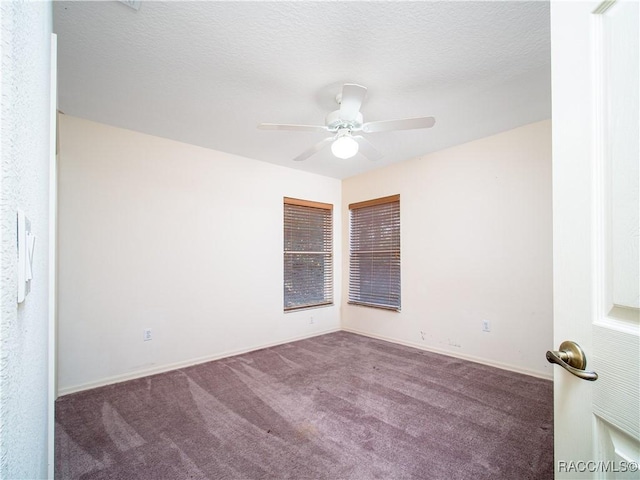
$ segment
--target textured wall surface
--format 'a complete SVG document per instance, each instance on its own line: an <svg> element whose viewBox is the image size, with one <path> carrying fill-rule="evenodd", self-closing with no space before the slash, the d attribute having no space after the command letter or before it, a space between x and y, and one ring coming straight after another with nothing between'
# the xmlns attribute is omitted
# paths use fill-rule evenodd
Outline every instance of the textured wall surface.
<svg viewBox="0 0 640 480"><path fill-rule="evenodd" d="M1 184L1 226L0 408L0 477L10 479L47 477L47 399L48 241L48 188L49 132L51 4L47 2L1 2L2 37ZM36 240L31 291L24 303L18 305L16 301L17 284L16 211L22 208L31 221Z"/></svg>

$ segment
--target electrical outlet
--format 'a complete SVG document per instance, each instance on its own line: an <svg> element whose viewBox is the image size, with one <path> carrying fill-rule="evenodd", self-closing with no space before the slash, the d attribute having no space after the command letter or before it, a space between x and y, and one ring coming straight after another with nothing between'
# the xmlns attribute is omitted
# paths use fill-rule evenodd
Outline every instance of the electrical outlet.
<svg viewBox="0 0 640 480"><path fill-rule="evenodd" d="M148 341L152 340L152 333L151 329L147 329L143 330L143 339L144 341Z"/></svg>
<svg viewBox="0 0 640 480"><path fill-rule="evenodd" d="M490 326L490 322L487 320L483 320L482 323L482 331L485 332L490 332L491 330Z"/></svg>

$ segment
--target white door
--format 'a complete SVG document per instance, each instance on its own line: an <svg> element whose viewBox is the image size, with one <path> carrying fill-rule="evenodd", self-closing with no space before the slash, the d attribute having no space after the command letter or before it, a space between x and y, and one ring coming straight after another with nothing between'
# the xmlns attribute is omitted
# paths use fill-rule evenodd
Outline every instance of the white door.
<svg viewBox="0 0 640 480"><path fill-rule="evenodd" d="M555 464L556 478L640 478L637 468L640 461L640 337L639 180L640 147L639 112L639 38L640 12L638 0L597 2L551 2L553 161L554 308L554 351L565 340L574 341L582 347L587 359L586 371L596 371L598 379L592 382L580 379L559 366L554 366Z"/></svg>

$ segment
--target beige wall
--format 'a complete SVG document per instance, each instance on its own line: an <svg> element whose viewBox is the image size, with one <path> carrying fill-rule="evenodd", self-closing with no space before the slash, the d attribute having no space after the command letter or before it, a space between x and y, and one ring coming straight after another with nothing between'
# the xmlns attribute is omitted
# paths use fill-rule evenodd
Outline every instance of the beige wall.
<svg viewBox="0 0 640 480"><path fill-rule="evenodd" d="M60 127L61 147L59 178L59 286L58 379L60 394L302 337L339 329L340 283L339 267L336 275L335 306L283 314L282 247L283 195L334 204L339 213L341 181L62 115ZM335 267L341 266L341 216L335 214ZM143 329L152 328L153 341L143 341Z"/></svg>
<svg viewBox="0 0 640 480"><path fill-rule="evenodd" d="M62 115L59 184L59 288L58 383L62 394L341 328L551 379L552 371L543 354L552 346L551 121L540 122L342 181L332 179ZM397 313L346 304L348 265L348 203L399 193L401 197L402 244L402 311ZM282 196L310 199L335 204L335 306L286 314L282 310ZM153 340L144 342L141 335L146 328L152 329ZM490 321L491 333L482 332L482 320Z"/></svg>
<svg viewBox="0 0 640 480"><path fill-rule="evenodd" d="M545 351L552 347L552 262L551 167L551 121L546 120L351 178L343 181L343 285L342 328L414 346L548 378L552 378L552 369L545 359ZM401 194L402 290L402 309L400 313L347 305L348 247L348 204L392 194ZM482 320L490 321L491 333L482 332Z"/></svg>

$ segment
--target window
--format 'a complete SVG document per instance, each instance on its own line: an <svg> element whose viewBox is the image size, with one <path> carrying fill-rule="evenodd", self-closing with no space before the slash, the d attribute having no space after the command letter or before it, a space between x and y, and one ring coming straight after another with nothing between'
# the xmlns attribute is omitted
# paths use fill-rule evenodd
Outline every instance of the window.
<svg viewBox="0 0 640 480"><path fill-rule="evenodd" d="M400 311L400 195L395 195L349 205L350 215L349 303L374 307L390 309Z"/></svg>
<svg viewBox="0 0 640 480"><path fill-rule="evenodd" d="M333 266L332 243L332 205L316 202L294 199L284 197L284 311L323 305L333 304Z"/></svg>

